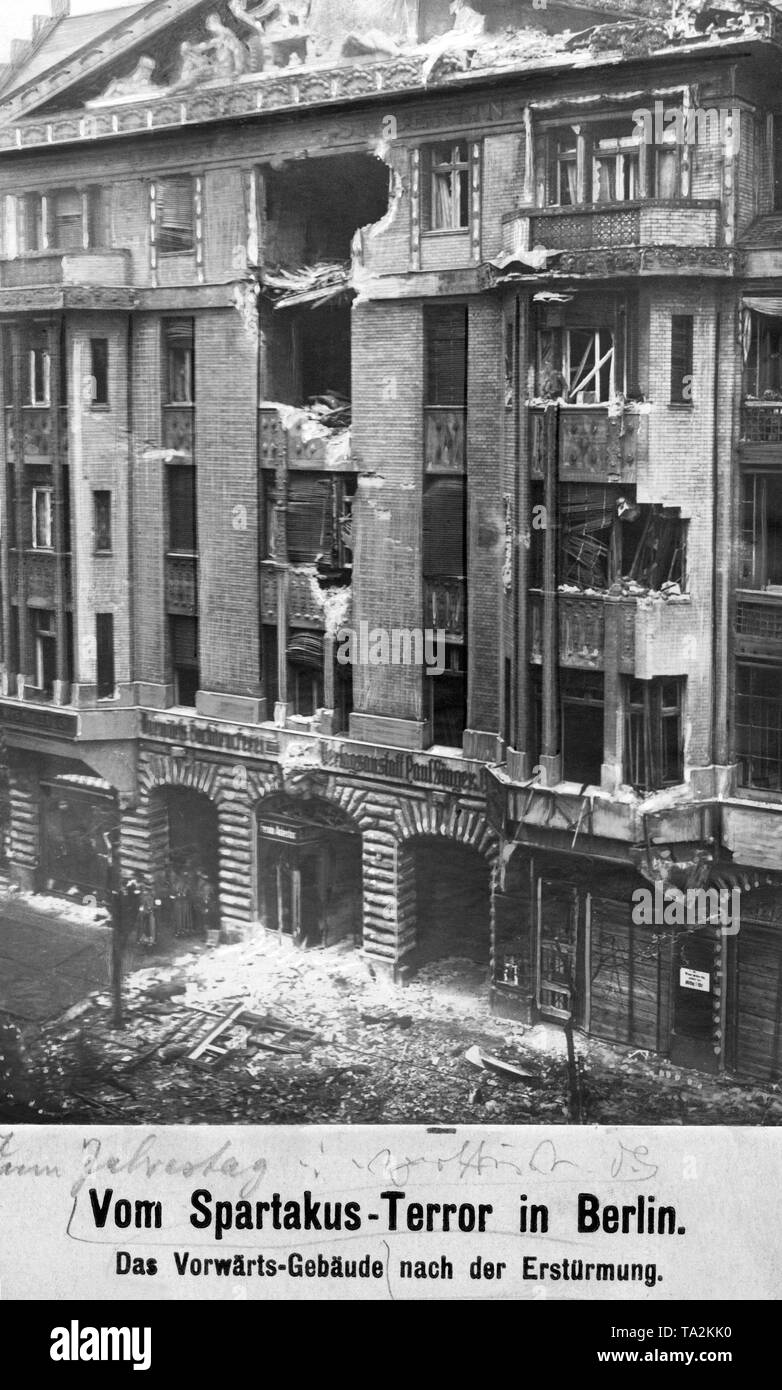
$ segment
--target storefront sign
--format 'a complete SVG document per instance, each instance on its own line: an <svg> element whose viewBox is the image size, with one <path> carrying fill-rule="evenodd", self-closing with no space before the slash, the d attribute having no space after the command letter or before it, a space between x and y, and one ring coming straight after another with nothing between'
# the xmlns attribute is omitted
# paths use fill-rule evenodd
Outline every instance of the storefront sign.
<svg viewBox="0 0 782 1390"><path fill-rule="evenodd" d="M305 825L295 826L267 822L259 825L259 832L262 838L299 845L314 842L321 838L323 832L318 828Z"/></svg>
<svg viewBox="0 0 782 1390"><path fill-rule="evenodd" d="M685 968L681 968L679 980L680 987L701 992L709 992L711 987L710 975L706 972L702 972Z"/></svg>
<svg viewBox="0 0 782 1390"><path fill-rule="evenodd" d="M322 751L324 767L358 775L378 776L422 786L431 786L461 794L469 792L482 795L484 788L484 769L480 764L466 763L454 765L439 758L367 745L324 745Z"/></svg>
<svg viewBox="0 0 782 1390"><path fill-rule="evenodd" d="M142 711L141 720L141 736L189 746L202 747L233 753L243 753L266 757L277 757L280 751L280 743L277 735L234 726L224 726L193 720L182 720L152 715Z"/></svg>
<svg viewBox="0 0 782 1390"><path fill-rule="evenodd" d="M3 702L2 703L3 722L7 726L24 728L33 732L49 733L69 738L76 738L78 733L78 715L62 710L15 702Z"/></svg>

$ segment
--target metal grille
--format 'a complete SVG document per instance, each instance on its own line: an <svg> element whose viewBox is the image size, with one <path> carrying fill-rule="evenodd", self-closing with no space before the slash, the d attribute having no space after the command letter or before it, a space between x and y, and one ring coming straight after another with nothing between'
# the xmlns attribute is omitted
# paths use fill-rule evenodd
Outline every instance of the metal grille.
<svg viewBox="0 0 782 1390"><path fill-rule="evenodd" d="M747 404L742 409L742 440L752 443L782 443L782 402L773 405Z"/></svg>
<svg viewBox="0 0 782 1390"><path fill-rule="evenodd" d="M743 636L758 638L777 643L782 643L782 605L757 603L741 601L737 604L736 631Z"/></svg>

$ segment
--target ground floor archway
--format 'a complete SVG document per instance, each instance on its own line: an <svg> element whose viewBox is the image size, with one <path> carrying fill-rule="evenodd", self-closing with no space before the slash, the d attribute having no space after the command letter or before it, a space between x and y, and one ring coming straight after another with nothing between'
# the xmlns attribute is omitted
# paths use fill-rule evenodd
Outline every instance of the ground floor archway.
<svg viewBox="0 0 782 1390"><path fill-rule="evenodd" d="M433 837L407 843L404 852L412 869L417 923L415 960L418 967L446 958L464 958L488 969L490 954L490 909L491 867L486 858L474 847Z"/></svg>
<svg viewBox="0 0 782 1390"><path fill-rule="evenodd" d="M258 917L266 929L306 949L332 947L341 943L360 945L362 937L362 838L356 826L341 810L323 799L282 795L266 798L256 810L258 882Z"/></svg>

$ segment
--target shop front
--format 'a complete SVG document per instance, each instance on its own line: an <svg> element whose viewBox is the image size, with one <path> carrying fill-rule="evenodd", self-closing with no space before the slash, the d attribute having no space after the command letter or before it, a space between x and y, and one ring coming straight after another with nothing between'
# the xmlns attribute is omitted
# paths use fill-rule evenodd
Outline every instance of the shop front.
<svg viewBox="0 0 782 1390"><path fill-rule="evenodd" d="M99 779L80 774L64 774L40 781L40 834L39 887L44 891L60 894L105 895L110 889L112 846L118 821L118 810L114 790Z"/></svg>
<svg viewBox="0 0 782 1390"><path fill-rule="evenodd" d="M340 943L362 944L362 905L361 836L340 811L322 800L287 797L274 798L260 807L257 818L259 900L258 915L267 931L289 939L304 949L332 947Z"/></svg>

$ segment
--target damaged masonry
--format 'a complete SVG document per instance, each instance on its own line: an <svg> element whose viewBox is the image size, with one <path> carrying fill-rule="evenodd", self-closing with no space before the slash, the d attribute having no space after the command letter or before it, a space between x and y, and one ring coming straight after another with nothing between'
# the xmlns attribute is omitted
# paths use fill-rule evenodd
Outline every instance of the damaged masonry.
<svg viewBox="0 0 782 1390"><path fill-rule="evenodd" d="M495 1102L502 1117L612 1118L597 1072L691 1075L720 1114L735 1118L754 1082L770 1116L782 1064L782 246L782 109L777 92L782 20L774 4L621 7L615 1L301 0L285 4L190 0L70 17L62 0L0 71L0 511L0 732L7 961L0 1010L21 1025L34 1066L67 1061L74 1104L113 1117L168 1063L171 1088L200 1085L199 1114L236 1066L262 1119L300 1117L291 1087L318 1118L374 1117L379 1096L398 1119L455 1120ZM408 1060L424 1101L387 1101ZM391 1070L373 1070L371 1030L383 1029ZM697 893L734 909L685 920ZM636 911L640 892L666 908L657 926ZM44 923L63 924L55 979ZM421 1081L430 1040L439 1081ZM105 1010L127 1025L109 1046Z"/></svg>

